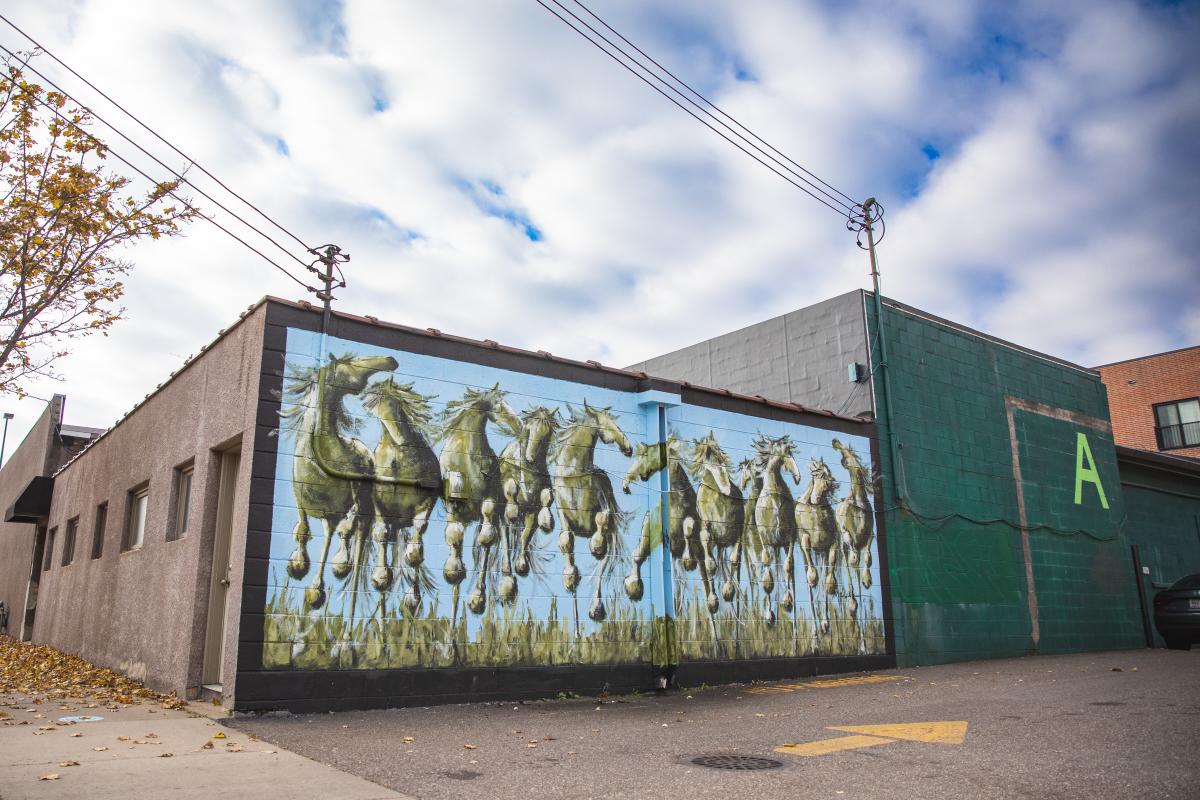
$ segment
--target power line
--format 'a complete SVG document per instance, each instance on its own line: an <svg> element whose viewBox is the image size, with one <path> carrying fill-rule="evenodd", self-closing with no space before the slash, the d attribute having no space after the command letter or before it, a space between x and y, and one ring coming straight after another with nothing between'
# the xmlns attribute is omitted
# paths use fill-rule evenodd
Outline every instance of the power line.
<svg viewBox="0 0 1200 800"><path fill-rule="evenodd" d="M574 0L575 4L582 8L602 25L648 60L677 83L718 113L733 123L752 138L809 176L847 201L852 207L857 201L822 179L777 149L681 79L607 23L580 0Z"/></svg>
<svg viewBox="0 0 1200 800"><path fill-rule="evenodd" d="M284 227L252 203L232 189L194 159L183 152L160 134L64 62L5 16L0 13L0 19L28 40L37 48L147 131L177 154L186 160L222 188L254 211L265 220L298 243L307 251L311 252L310 246L293 233Z"/></svg>
<svg viewBox="0 0 1200 800"><path fill-rule="evenodd" d="M832 210L840 216L845 217L850 207L838 198L831 198L839 204L834 204L814 191L830 197L826 192L802 176L795 174L785 165L779 164L793 174L784 173L711 124L656 85L612 52L541 0L535 0L545 9L640 80L729 143L792 185ZM639 61L563 6L556 0L551 0L568 14L650 76L661 83L687 102L699 108L708 116L713 117L707 110L665 82ZM752 147L778 163L778 161L724 123L720 123ZM804 182L799 183L792 176Z"/></svg>
<svg viewBox="0 0 1200 800"><path fill-rule="evenodd" d="M212 218L201 213L185 199L180 196L172 190L165 193L177 200L186 208L197 213L197 215L206 220L254 253L258 255L308 292L316 293L315 289L294 276L286 269ZM34 101L46 108L63 121L88 137L95 140L94 136L75 121L66 116L56 107L36 96ZM105 150L147 180L154 186L161 186L159 182L111 148L106 145Z"/></svg>
<svg viewBox="0 0 1200 800"><path fill-rule="evenodd" d="M206 192L131 138L114 125L86 106L55 82L26 61L23 67L36 75L126 141L182 182L193 188L202 196L268 241L299 264L307 268L309 263L295 256L291 251ZM12 58L17 59L17 54L0 43L0 48Z"/></svg>

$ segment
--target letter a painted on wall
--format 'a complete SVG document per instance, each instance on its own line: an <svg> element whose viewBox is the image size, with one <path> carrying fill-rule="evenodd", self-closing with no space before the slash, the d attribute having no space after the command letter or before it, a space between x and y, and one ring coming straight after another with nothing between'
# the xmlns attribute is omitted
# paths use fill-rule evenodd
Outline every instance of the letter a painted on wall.
<svg viewBox="0 0 1200 800"><path fill-rule="evenodd" d="M1090 483L1094 485L1098 493L1101 506L1107 510L1109 506L1086 436L1083 432L1077 432L1077 452L1075 478L1074 503L1078 505L1082 504L1082 487L1084 482Z"/></svg>

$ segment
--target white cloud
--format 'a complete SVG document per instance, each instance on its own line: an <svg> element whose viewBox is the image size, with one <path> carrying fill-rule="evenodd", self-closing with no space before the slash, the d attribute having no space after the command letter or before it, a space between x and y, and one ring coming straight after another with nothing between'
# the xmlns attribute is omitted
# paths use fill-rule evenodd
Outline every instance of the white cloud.
<svg viewBox="0 0 1200 800"><path fill-rule="evenodd" d="M338 306L353 312L616 364L628 363L869 283L865 259L838 218L702 128L530 1L429 3L372 1L169 4L107 0L13 0L4 12L228 182L314 245L335 240L353 255ZM885 291L900 299L1062 357L1093 364L1200 340L1196 213L1200 72L1188 46L1198 27L1192 10L1117 2L981 4L965 3L756 4L671 2L596 6L612 24L787 153L854 197L875 193L888 205L889 234L881 248ZM73 423L109 424L263 293L299 297L298 287L209 226L198 222L184 238L138 246L126 301L130 317L107 338L83 342L63 365L67 383L33 387L34 394L67 391ZM25 400L13 431L18 437L40 409ZM20 44L12 31L0 31L6 46Z"/></svg>

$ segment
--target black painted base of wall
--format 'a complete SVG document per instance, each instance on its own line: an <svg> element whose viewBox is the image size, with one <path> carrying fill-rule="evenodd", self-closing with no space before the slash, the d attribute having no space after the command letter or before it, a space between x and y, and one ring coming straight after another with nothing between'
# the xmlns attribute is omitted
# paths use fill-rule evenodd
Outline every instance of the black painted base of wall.
<svg viewBox="0 0 1200 800"><path fill-rule="evenodd" d="M674 686L689 687L704 684L714 685L799 678L896 668L895 655L865 655L852 657L840 656L757 659L727 661L684 662L675 667Z"/></svg>
<svg viewBox="0 0 1200 800"><path fill-rule="evenodd" d="M851 657L814 657L683 663L667 671L650 665L569 665L550 667L312 671L258 671L238 673L234 706L237 711L286 710L299 713L464 703L549 699L564 693L588 696L658 690L664 676L672 687L742 683L895 668L895 656L887 655Z"/></svg>

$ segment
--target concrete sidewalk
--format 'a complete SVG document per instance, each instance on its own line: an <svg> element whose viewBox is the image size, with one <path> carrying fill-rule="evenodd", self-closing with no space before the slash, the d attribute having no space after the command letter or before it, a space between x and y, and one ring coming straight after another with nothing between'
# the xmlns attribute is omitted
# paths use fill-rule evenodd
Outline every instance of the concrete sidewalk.
<svg viewBox="0 0 1200 800"><path fill-rule="evenodd" d="M0 695L0 800L44 798L95 800L110 798L149 800L168 797L177 800L263 796L276 800L336 797L340 800L403 800L406 796L224 726L201 712L223 715L222 709L197 705L177 710L164 709L151 700L124 706L57 700L34 704L32 696ZM99 716L97 721L62 722L62 717ZM58 779L42 780L42 776L56 775Z"/></svg>

